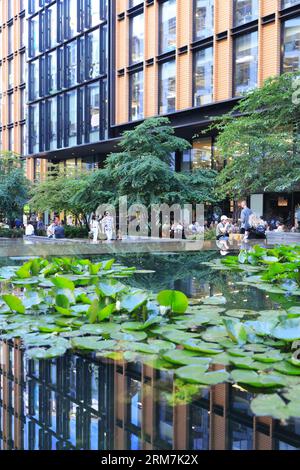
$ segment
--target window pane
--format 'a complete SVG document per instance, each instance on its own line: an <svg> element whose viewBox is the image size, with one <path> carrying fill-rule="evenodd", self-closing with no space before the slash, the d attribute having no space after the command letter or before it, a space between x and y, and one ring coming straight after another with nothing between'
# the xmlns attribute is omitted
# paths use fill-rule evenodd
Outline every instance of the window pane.
<svg viewBox="0 0 300 470"><path fill-rule="evenodd" d="M78 30L77 27L77 0L67 0L66 3L66 20L68 35L69 39L76 35Z"/></svg>
<svg viewBox="0 0 300 470"><path fill-rule="evenodd" d="M25 53L24 53L20 55L20 84L25 83Z"/></svg>
<svg viewBox="0 0 300 470"><path fill-rule="evenodd" d="M88 126L89 142L99 141L100 123L100 87L98 83L88 86L88 114L89 112L88 119Z"/></svg>
<svg viewBox="0 0 300 470"><path fill-rule="evenodd" d="M39 50L39 25L38 16L35 16L35 17L31 19L29 24L30 32L30 56L33 57L38 54Z"/></svg>
<svg viewBox="0 0 300 470"><path fill-rule="evenodd" d="M89 24L90 26L94 26L98 24L100 20L100 1L98 0L90 0L89 11Z"/></svg>
<svg viewBox="0 0 300 470"><path fill-rule="evenodd" d="M48 11L49 39L49 44L52 49L53 46L54 48L57 43L57 5L55 4L50 7L49 7Z"/></svg>
<svg viewBox="0 0 300 470"><path fill-rule="evenodd" d="M77 141L77 96L76 91L72 91L67 94L68 114L68 144L69 146L76 145Z"/></svg>
<svg viewBox="0 0 300 470"><path fill-rule="evenodd" d="M39 59L37 59L29 64L30 87L29 94L30 100L34 100L38 98L39 96Z"/></svg>
<svg viewBox="0 0 300 470"><path fill-rule="evenodd" d="M192 168L193 170L200 169L208 169L212 167L212 145L211 138L203 138L205 139L200 139L193 142L193 147L191 151Z"/></svg>
<svg viewBox="0 0 300 470"><path fill-rule="evenodd" d="M57 102L56 98L52 98L52 99L48 101L48 113L50 126L49 127L49 144L50 150L58 148L57 147Z"/></svg>
<svg viewBox="0 0 300 470"><path fill-rule="evenodd" d="M9 60L8 63L8 89L13 88L14 84L14 79L13 81L14 76L13 71L13 60Z"/></svg>
<svg viewBox="0 0 300 470"><path fill-rule="evenodd" d="M195 0L195 31L194 35L197 40L205 38L213 35L214 23L214 0Z"/></svg>
<svg viewBox="0 0 300 470"><path fill-rule="evenodd" d="M175 60L172 60L161 65L160 72L160 94L159 113L164 114L169 113L175 111L176 84L176 71Z"/></svg>
<svg viewBox="0 0 300 470"><path fill-rule="evenodd" d="M194 106L200 106L212 102L213 98L213 48L211 47L199 51L195 53L195 64L194 87Z"/></svg>
<svg viewBox="0 0 300 470"><path fill-rule="evenodd" d="M258 18L258 8L259 10L258 0L234 0L234 26L238 26L252 21Z"/></svg>
<svg viewBox="0 0 300 470"><path fill-rule="evenodd" d="M14 40L13 31L13 27L14 26L10 25L8 27L8 55L9 55L14 52Z"/></svg>
<svg viewBox="0 0 300 470"><path fill-rule="evenodd" d="M291 7L297 4L300 4L300 0L282 0L282 9Z"/></svg>
<svg viewBox="0 0 300 470"><path fill-rule="evenodd" d="M99 36L99 31L97 28L97 30L87 35L87 49L88 71L88 78L94 78L100 75L100 65Z"/></svg>
<svg viewBox="0 0 300 470"><path fill-rule="evenodd" d="M168 0L160 5L160 54L168 51L174 50L176 46L176 0Z"/></svg>
<svg viewBox="0 0 300 470"><path fill-rule="evenodd" d="M129 8L132 8L143 3L143 0L129 0Z"/></svg>
<svg viewBox="0 0 300 470"><path fill-rule="evenodd" d="M48 81L48 85L49 89L48 90L49 94L54 93L57 91L57 55L56 50L55 52L49 53L47 56L47 63Z"/></svg>
<svg viewBox="0 0 300 470"><path fill-rule="evenodd" d="M8 95L8 121L9 123L13 123L14 121L14 94L12 93Z"/></svg>
<svg viewBox="0 0 300 470"><path fill-rule="evenodd" d="M66 86L69 87L74 86L77 82L77 41L72 41L72 42L66 45L65 58L66 64L65 72L66 70Z"/></svg>
<svg viewBox="0 0 300 470"><path fill-rule="evenodd" d="M30 153L37 153L39 150L39 111L38 104L30 106Z"/></svg>
<svg viewBox="0 0 300 470"><path fill-rule="evenodd" d="M143 89L144 79L144 75L143 71L141 71L130 75L130 120L132 121L144 118L143 109L143 100L144 96Z"/></svg>
<svg viewBox="0 0 300 470"><path fill-rule="evenodd" d="M258 36L257 31L249 34L238 37L235 41L235 78L234 95L238 96L256 87L257 85L258 57L258 46L257 42Z"/></svg>
<svg viewBox="0 0 300 470"><path fill-rule="evenodd" d="M145 15L141 14L134 17L130 19L130 49L131 53L130 62L135 63L143 61L144 57L144 16Z"/></svg>
<svg viewBox="0 0 300 470"><path fill-rule="evenodd" d="M283 72L291 72L296 71L300 69L300 17L299 17L289 20L284 23L284 34L283 43L284 41L283 50Z"/></svg>

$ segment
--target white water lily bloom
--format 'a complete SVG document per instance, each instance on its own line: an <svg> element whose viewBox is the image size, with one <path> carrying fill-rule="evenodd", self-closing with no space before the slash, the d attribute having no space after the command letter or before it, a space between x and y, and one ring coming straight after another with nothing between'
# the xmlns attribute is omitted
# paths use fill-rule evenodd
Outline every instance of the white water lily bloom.
<svg viewBox="0 0 300 470"><path fill-rule="evenodd" d="M116 301L116 310L119 311L121 310L121 303L118 299L118 301Z"/></svg>

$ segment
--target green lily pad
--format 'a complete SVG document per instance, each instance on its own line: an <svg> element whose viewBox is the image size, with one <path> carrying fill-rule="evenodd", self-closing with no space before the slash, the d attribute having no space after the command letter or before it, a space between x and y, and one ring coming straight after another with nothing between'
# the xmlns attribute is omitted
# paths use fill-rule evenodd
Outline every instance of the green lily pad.
<svg viewBox="0 0 300 470"><path fill-rule="evenodd" d="M113 339L117 340L134 341L142 341L147 338L147 334L145 332L139 331L122 332L118 331L120 332L114 332L110 334L110 337Z"/></svg>
<svg viewBox="0 0 300 470"><path fill-rule="evenodd" d="M227 303L227 301L225 297L223 296L211 296L213 297L209 297L202 300L202 303L205 305L223 305Z"/></svg>
<svg viewBox="0 0 300 470"><path fill-rule="evenodd" d="M232 379L237 383L244 384L252 387L259 388L279 388L285 386L285 382L283 378L279 376L273 375L263 374L259 374L253 371L244 370L240 370L236 369L231 374Z"/></svg>
<svg viewBox="0 0 300 470"><path fill-rule="evenodd" d="M272 332L272 336L278 339L281 339L287 341L294 341L298 339L300 339L300 318L292 318L280 323Z"/></svg>
<svg viewBox="0 0 300 470"><path fill-rule="evenodd" d="M214 385L225 382L229 379L229 374L225 371L220 371L206 372L207 368L201 365L189 365L180 368L176 370L176 376L185 381L192 383L197 383L205 385Z"/></svg>
<svg viewBox="0 0 300 470"><path fill-rule="evenodd" d="M270 395L260 395L254 399L251 403L251 409L255 415L260 416L268 416L272 417L276 419L284 420L289 418L289 412L284 401L280 398L278 394L274 394Z"/></svg>
<svg viewBox="0 0 300 470"><path fill-rule="evenodd" d="M223 352L223 350L214 343L209 343L191 338L190 340L184 341L181 343L184 348L188 350L193 351L199 352L207 354L217 354Z"/></svg>
<svg viewBox="0 0 300 470"><path fill-rule="evenodd" d="M300 367L295 366L286 361L283 362L274 364L274 368L275 370L282 373L283 374L289 375L293 375L300 376Z"/></svg>
<svg viewBox="0 0 300 470"><path fill-rule="evenodd" d="M174 349L176 350L167 351L162 354L163 359L167 360L167 361L177 365L190 365L188 364L197 365L202 364L207 366L208 368L208 365L211 360L210 358L204 357L197 357L197 354L191 351L186 350Z"/></svg>

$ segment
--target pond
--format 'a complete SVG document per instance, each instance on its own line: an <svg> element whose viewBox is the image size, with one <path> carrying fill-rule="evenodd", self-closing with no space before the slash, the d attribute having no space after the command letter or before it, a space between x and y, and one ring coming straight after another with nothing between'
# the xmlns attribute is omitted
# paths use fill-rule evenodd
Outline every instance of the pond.
<svg viewBox="0 0 300 470"><path fill-rule="evenodd" d="M0 449L58 449L107 450L120 449L145 450L182 449L195 450L224 449L243 450L300 449L300 418L288 419L281 421L266 417L255 417L249 407L253 395L237 385L222 383L209 388L188 384L182 388L178 386L171 371L158 369L139 362L116 361L101 357L101 353L67 353L61 357L45 360L28 359L20 345L20 340L1 342L0 378L1 382L0 409ZM117 255L116 260L126 266L135 266L140 269L154 272L140 272L127 280L132 286L157 292L163 289L177 289L196 301L210 296L226 296L228 309L266 310L281 307L277 293L270 294L249 286L236 284L243 278L240 273L214 270L202 262L209 262L219 257L218 252L205 251L198 253L173 253ZM25 259L1 257L0 266L21 265ZM93 257L93 262L104 257Z"/></svg>

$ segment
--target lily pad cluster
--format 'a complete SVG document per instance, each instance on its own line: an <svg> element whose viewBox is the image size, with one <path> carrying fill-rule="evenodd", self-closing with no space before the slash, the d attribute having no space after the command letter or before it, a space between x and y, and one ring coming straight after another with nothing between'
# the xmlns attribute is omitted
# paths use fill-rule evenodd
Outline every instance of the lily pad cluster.
<svg viewBox="0 0 300 470"><path fill-rule="evenodd" d="M300 400L297 393L300 387L300 357L298 341L300 337L300 304L288 309L256 310L227 308L227 299L221 295L190 302L183 293L171 290L164 290L155 295L151 292L131 287L126 279L138 270L116 264L113 259L94 264L89 260L57 258L50 261L43 259L30 260L20 267L7 267L0 270L2 293L0 300L0 323L1 339L6 340L20 338L28 357L41 359L59 356L70 350L92 353L115 360L140 361L155 368L168 370L174 373L176 382L191 385L193 392L199 387L205 387L227 382L251 391L257 395L252 402L253 413L279 417L300 416ZM247 277L253 276L252 269L256 269L260 277L272 270L272 263L297 263L300 247L277 247L277 259L269 259L276 254L255 246L253 254L242 252L239 257L228 257L213 264L215 268L241 270L246 266L252 267ZM297 283L297 276L288 278ZM250 278L250 285L258 287ZM284 280L273 281L275 285Z"/></svg>

